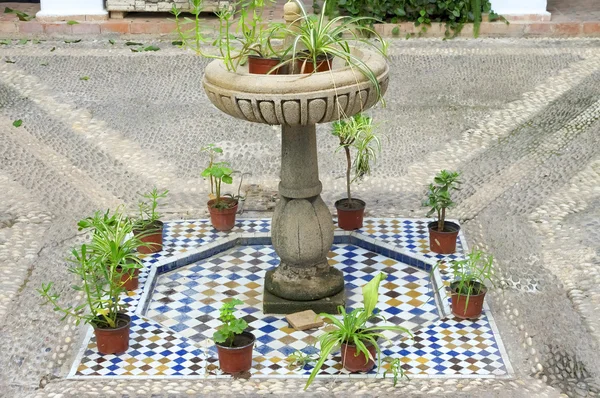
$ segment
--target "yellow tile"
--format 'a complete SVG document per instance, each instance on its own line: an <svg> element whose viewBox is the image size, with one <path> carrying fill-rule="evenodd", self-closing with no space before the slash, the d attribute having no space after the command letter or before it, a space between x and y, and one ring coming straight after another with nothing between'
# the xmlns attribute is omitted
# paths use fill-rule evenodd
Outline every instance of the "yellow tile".
<svg viewBox="0 0 600 398"><path fill-rule="evenodd" d="M137 367L133 365L129 365L122 367L129 372L130 372L136 369Z"/></svg>
<svg viewBox="0 0 600 398"><path fill-rule="evenodd" d="M241 285L238 283L234 281L230 281L225 283L224 282L224 286L225 286L231 289L235 288Z"/></svg>
<svg viewBox="0 0 600 398"><path fill-rule="evenodd" d="M423 295L419 292L415 290L411 290L407 292L404 294L412 298L416 298L421 296Z"/></svg>
<svg viewBox="0 0 600 398"><path fill-rule="evenodd" d="M153 335L153 336L146 338L149 340L153 342L154 342L161 339L161 337L157 335Z"/></svg>
<svg viewBox="0 0 600 398"><path fill-rule="evenodd" d="M157 362L153 359L148 357L149 358L145 358L141 361L147 364L152 364L150 363Z"/></svg>
<svg viewBox="0 0 600 398"><path fill-rule="evenodd" d="M416 359L416 361L422 364L424 364L430 361L428 359L423 357L420 357Z"/></svg>
<svg viewBox="0 0 600 398"><path fill-rule="evenodd" d="M169 369L169 367L163 364L164 365L160 365L155 369L162 373L163 372L164 372Z"/></svg>
<svg viewBox="0 0 600 398"><path fill-rule="evenodd" d="M394 298L390 299L391 300L386 301L386 305L387 304L391 306L396 307L402 304L403 302L398 300Z"/></svg>
<svg viewBox="0 0 600 398"><path fill-rule="evenodd" d="M410 282L404 285L404 287L408 289L416 289L420 287L421 286L413 282Z"/></svg>
<svg viewBox="0 0 600 398"><path fill-rule="evenodd" d="M387 266L392 266L398 264L398 262L389 258L381 262L383 264Z"/></svg>
<svg viewBox="0 0 600 398"><path fill-rule="evenodd" d="M245 285L245 286L251 289L255 289L261 286L261 285L253 281L250 282Z"/></svg>
<svg viewBox="0 0 600 398"><path fill-rule="evenodd" d="M449 343L445 345L445 348L447 348L451 350L455 349L457 347L456 345L452 343Z"/></svg>
<svg viewBox="0 0 600 398"><path fill-rule="evenodd" d="M407 304L408 304L415 307L419 307L424 304L422 301L415 299L413 299L407 302Z"/></svg>
<svg viewBox="0 0 600 398"><path fill-rule="evenodd" d="M389 290L394 290L400 286L392 282L388 282L381 286Z"/></svg>
<svg viewBox="0 0 600 398"><path fill-rule="evenodd" d="M279 329L281 331L285 333L290 334L294 332L296 330L292 328L285 326L287 327L283 327Z"/></svg>

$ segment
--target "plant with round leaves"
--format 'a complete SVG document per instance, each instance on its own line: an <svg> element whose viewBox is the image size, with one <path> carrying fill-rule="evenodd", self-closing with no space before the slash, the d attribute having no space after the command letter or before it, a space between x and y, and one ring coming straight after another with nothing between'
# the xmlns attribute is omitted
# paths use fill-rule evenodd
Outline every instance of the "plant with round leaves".
<svg viewBox="0 0 600 398"><path fill-rule="evenodd" d="M437 216L438 223L437 230L441 232L444 231L446 214L446 209L456 206L451 197L451 191L459 190L458 186L461 184L459 172L451 172L446 170L442 170L434 177L434 182L428 186L427 199L421 204L425 207L431 207L426 217L429 217L435 213Z"/></svg>
<svg viewBox="0 0 600 398"><path fill-rule="evenodd" d="M220 310L219 320L223 323L213 335L213 338L216 343L232 347L234 342L235 336L244 332L248 326L247 322L243 319L236 318L235 313L235 306L244 304L240 299L233 299L223 304Z"/></svg>
<svg viewBox="0 0 600 398"><path fill-rule="evenodd" d="M374 346L377 353L378 369L381 364L381 350L378 339L390 342L389 338L382 332L387 331L403 332L412 336L410 331L400 326L392 325L373 325L368 322L373 318L378 299L378 290L381 281L386 279L387 275L380 273L372 278L362 289L363 297L363 307L347 312L343 306L339 306L338 310L341 315L341 320L330 314L323 313L319 315L331 321L332 327L319 337L319 343L320 349L319 358L313 369L305 386L305 390L309 387L332 351L344 344L350 344L356 346L356 356L363 355L366 361L375 360L369 351L368 346Z"/></svg>
<svg viewBox="0 0 600 398"><path fill-rule="evenodd" d="M223 199L223 195L221 195L221 189L222 183L228 184L232 184L233 180L232 176L233 170L227 162L216 162L205 169L202 173L202 177L210 177L214 180L215 188L215 200L212 206L218 209L225 209L231 207L231 202ZM237 199L231 198L235 201Z"/></svg>

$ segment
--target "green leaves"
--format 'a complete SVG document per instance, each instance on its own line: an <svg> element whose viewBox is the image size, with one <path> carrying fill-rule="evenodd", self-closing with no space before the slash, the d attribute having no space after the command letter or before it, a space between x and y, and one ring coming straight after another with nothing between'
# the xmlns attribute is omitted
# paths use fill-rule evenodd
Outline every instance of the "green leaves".
<svg viewBox="0 0 600 398"><path fill-rule="evenodd" d="M363 286L362 290L363 296L363 304L365 312L367 319L371 317L374 309L375 309L378 299L378 291L380 282L386 279L387 275L380 273L373 278L373 279Z"/></svg>
<svg viewBox="0 0 600 398"><path fill-rule="evenodd" d="M4 11L5 14L15 14L21 22L22 21L29 21L35 17L31 16L26 13L6 7Z"/></svg>
<svg viewBox="0 0 600 398"><path fill-rule="evenodd" d="M155 51L159 51L160 49L159 47L151 45L152 46L150 46L143 48L131 48L130 50L133 52L140 52Z"/></svg>
<svg viewBox="0 0 600 398"><path fill-rule="evenodd" d="M223 304L220 310L220 314L219 318L224 324L213 334L213 338L216 343L223 344L228 343L230 347L233 345L234 339L236 334L241 334L249 326L245 320L236 318L234 314L235 306L244 304L240 299L234 299Z"/></svg>
<svg viewBox="0 0 600 398"><path fill-rule="evenodd" d="M74 25L79 24L79 22L72 20L67 21L67 24L70 25Z"/></svg>
<svg viewBox="0 0 600 398"><path fill-rule="evenodd" d="M82 39L71 39L69 40L64 40L64 43L71 44L78 43L82 41Z"/></svg>
<svg viewBox="0 0 600 398"><path fill-rule="evenodd" d="M82 76L84 77L80 77L80 80L85 81L87 81L91 78L88 76Z"/></svg>
<svg viewBox="0 0 600 398"><path fill-rule="evenodd" d="M135 42L129 41L128 40L125 44L125 45L130 46L141 46L144 44L142 43Z"/></svg>
<svg viewBox="0 0 600 398"><path fill-rule="evenodd" d="M13 126L17 128L22 126L23 121L20 119L13 121Z"/></svg>
<svg viewBox="0 0 600 398"><path fill-rule="evenodd" d="M108 42L112 45L116 44L115 43L115 40L111 39L109 39Z"/></svg>
<svg viewBox="0 0 600 398"><path fill-rule="evenodd" d="M427 198L422 205L431 208L427 214L428 217L437 212L438 220L438 231L444 231L445 213L446 209L454 206L456 204L452 201L451 194L452 191L459 190L458 186L461 184L459 172L452 172L445 170L441 170L434 178L434 183L430 184L428 188Z"/></svg>

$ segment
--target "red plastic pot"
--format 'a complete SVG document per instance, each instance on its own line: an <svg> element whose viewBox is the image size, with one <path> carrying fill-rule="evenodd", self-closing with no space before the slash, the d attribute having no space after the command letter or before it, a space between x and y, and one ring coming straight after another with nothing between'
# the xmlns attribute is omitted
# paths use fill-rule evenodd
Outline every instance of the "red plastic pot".
<svg viewBox="0 0 600 398"><path fill-rule="evenodd" d="M302 73L309 74L315 72L323 72L330 71L332 66L333 58L331 57L317 57L316 71L315 69L315 65L311 59L307 59L303 57L296 60L296 69L298 73Z"/></svg>
<svg viewBox="0 0 600 398"><path fill-rule="evenodd" d="M220 367L220 369L225 373L232 374L249 371L252 366L253 348L255 341L255 336L249 332L244 332L241 334L235 335L232 347L227 345L223 345L216 343Z"/></svg>
<svg viewBox="0 0 600 398"><path fill-rule="evenodd" d="M352 206L346 197L335 202L338 218L338 224L340 228L350 231L362 228L363 224L364 212L366 206L365 202L359 199L352 199Z"/></svg>
<svg viewBox="0 0 600 398"><path fill-rule="evenodd" d="M140 269L136 268L137 269L132 269L127 272L123 272L120 277L120 281L123 287L128 291L132 291L137 289L139 284L139 275ZM121 271L119 268L118 270L120 273Z"/></svg>
<svg viewBox="0 0 600 398"><path fill-rule="evenodd" d="M342 363L345 369L351 372L367 372L374 368L375 364L374 360L368 358L357 350L355 345L341 343L341 355ZM373 358L376 358L376 348L371 345L367 345L367 348Z"/></svg>
<svg viewBox="0 0 600 398"><path fill-rule="evenodd" d="M236 214L238 207L238 201L230 198L221 198L221 201L224 201L228 203L229 207L224 209L218 209L213 207L216 201L216 199L211 200L207 203L210 214L212 226L219 231L229 231L235 226Z"/></svg>
<svg viewBox="0 0 600 398"><path fill-rule="evenodd" d="M264 75L269 74L276 75L280 73L280 68L274 69L281 61L280 59L272 58L264 58L256 56L248 56L248 65L250 74L262 74ZM268 72L274 70L270 73Z"/></svg>
<svg viewBox="0 0 600 398"><path fill-rule="evenodd" d="M138 246L138 252L143 254L147 254L154 253L161 251L163 247L163 236L164 222L157 220L145 228L141 230L134 230L134 235L138 236L141 235L140 240L145 243L149 243L149 246Z"/></svg>
<svg viewBox="0 0 600 398"><path fill-rule="evenodd" d="M476 282L477 287L476 291L480 291L480 294L473 294L469 296L465 294L459 294L456 290L457 282L451 283L451 293L452 313L457 317L463 319L476 319L480 317L482 313L485 295L487 292L487 288Z"/></svg>
<svg viewBox="0 0 600 398"><path fill-rule="evenodd" d="M117 316L117 328L99 328L94 326L94 332L99 353L105 355L125 353L129 347L129 336L131 320L129 316L125 314L119 313Z"/></svg>
<svg viewBox="0 0 600 398"><path fill-rule="evenodd" d="M445 221L443 231L438 231L438 222L435 221L428 224L429 232L430 250L439 254L453 254L456 250L457 237L460 230L460 226L454 222Z"/></svg>

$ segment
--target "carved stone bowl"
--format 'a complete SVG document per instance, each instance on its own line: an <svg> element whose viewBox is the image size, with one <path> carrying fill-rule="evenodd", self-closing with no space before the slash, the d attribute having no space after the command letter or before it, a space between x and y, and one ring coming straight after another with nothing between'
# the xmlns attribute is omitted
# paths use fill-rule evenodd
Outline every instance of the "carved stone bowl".
<svg viewBox="0 0 600 398"><path fill-rule="evenodd" d="M376 90L366 77L358 70L342 64L340 60L334 60L332 71L309 74L279 75L265 75L249 74L247 68L241 67L235 73L228 71L222 61L214 60L206 67L203 84L209 99L220 110L234 117L252 122L274 125L303 126L334 121L344 117L348 117L372 107L378 100ZM355 48L351 50L364 61L377 77L381 87L381 94L385 93L389 80L389 68L384 57L372 51Z"/></svg>

